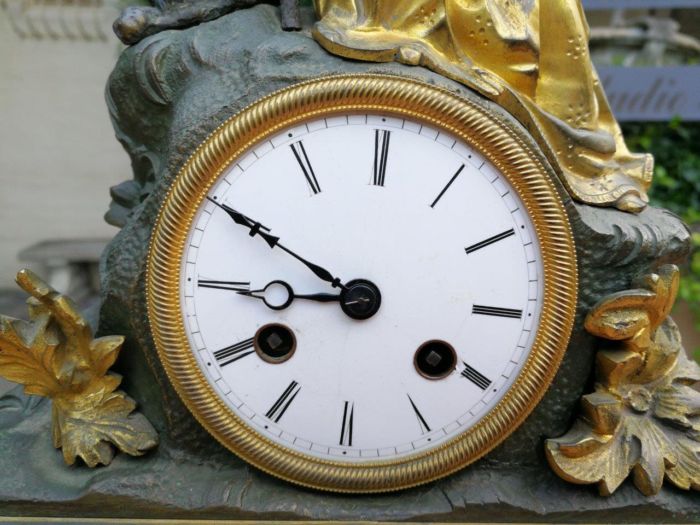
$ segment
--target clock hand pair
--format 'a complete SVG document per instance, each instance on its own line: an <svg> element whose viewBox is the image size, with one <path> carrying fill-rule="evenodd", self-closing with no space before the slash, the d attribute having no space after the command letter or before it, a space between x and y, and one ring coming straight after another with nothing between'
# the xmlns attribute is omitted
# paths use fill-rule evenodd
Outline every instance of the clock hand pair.
<svg viewBox="0 0 700 525"><path fill-rule="evenodd" d="M251 238L259 234L272 249L276 247L284 251L295 258L306 266L319 278L329 283L335 288L340 288L341 292L338 300L344 313L355 320L366 320L375 315L381 304L381 292L375 284L366 279L355 279L345 284L338 278L333 276L329 271L305 259L283 245L279 242L279 238L270 233L270 229L240 212L207 196L208 200L227 213L235 223L247 227ZM319 300L320 295L313 295L314 300Z"/></svg>
<svg viewBox="0 0 700 525"><path fill-rule="evenodd" d="M346 287L339 278L335 277L327 270L305 259L283 245L279 243L279 238L269 233L270 229L228 206L220 203L209 197L206 198L227 213L235 223L244 226L250 230L249 234L252 238L256 235L260 235L271 248L278 248L284 251L301 262L311 270L320 279L330 283L335 288L346 289Z"/></svg>

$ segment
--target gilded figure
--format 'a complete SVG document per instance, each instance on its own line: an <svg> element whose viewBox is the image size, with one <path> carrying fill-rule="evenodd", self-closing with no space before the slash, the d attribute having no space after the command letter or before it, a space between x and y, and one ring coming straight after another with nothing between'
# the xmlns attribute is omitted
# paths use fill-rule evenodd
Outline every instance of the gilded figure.
<svg viewBox="0 0 700 525"><path fill-rule="evenodd" d="M650 155L630 153L608 103L598 76L591 62L588 46L589 29L579 0L314 0L318 19L313 35L328 51L347 58L381 62L396 61L411 65L422 65L478 91L507 109L536 137L575 199L592 205L609 206L632 212L642 211L648 201L646 193L652 179L653 159Z"/></svg>

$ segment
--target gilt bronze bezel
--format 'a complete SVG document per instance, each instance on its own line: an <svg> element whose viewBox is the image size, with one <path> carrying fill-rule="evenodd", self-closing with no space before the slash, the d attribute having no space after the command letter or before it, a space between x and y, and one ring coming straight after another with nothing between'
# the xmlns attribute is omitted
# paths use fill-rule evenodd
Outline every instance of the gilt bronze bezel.
<svg viewBox="0 0 700 525"><path fill-rule="evenodd" d="M221 125L194 153L176 177L163 204L152 235L148 261L147 288L149 320L158 354L173 386L194 416L219 442L256 467L288 481L313 488L341 492L381 492L412 487L448 475L482 457L509 436L533 410L552 381L565 352L574 321L577 297L577 267L573 235L553 171L526 132L486 104L477 104L452 92L403 77L382 75L347 75L326 77L293 86L259 100ZM213 184L228 167L257 144L288 127L307 120L351 112L372 112L417 120L450 133L469 144L492 162L503 174L518 193L538 234L544 269L543 311L533 348L516 381L498 404L474 426L440 447L403 458L354 464L321 459L291 450L264 437L234 414L215 392L203 374L188 343L180 300L181 262L194 217Z"/></svg>

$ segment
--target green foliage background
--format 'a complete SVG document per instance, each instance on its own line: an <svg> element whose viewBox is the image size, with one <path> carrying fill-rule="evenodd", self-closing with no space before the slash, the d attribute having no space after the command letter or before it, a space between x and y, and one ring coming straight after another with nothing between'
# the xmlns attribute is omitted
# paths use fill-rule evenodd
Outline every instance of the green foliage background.
<svg viewBox="0 0 700 525"><path fill-rule="evenodd" d="M655 155L656 163L654 180L650 195L652 204L669 209L681 217L692 228L694 249L689 263L683 272L680 295L689 305L695 317L695 328L700 331L700 123L683 123L679 118L667 123L642 123L626 124L623 128L628 144L633 151L646 151ZM695 358L700 362L700 347L694 350Z"/></svg>

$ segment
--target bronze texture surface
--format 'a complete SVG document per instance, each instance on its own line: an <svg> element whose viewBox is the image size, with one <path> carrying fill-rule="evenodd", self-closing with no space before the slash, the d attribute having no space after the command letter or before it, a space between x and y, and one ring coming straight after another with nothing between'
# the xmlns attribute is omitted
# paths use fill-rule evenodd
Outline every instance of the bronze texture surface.
<svg viewBox="0 0 700 525"><path fill-rule="evenodd" d="M20 287L32 296L28 301L30 322L0 316L0 376L23 385L27 394L51 398L52 404L52 435L54 447L61 448L66 465L73 465L78 457L91 467L110 464L114 456L114 447L133 456L139 456L157 445L159 439L154 429L144 416L135 411L135 402L122 391L116 389L121 384L121 376L107 372L116 360L124 340L120 335L93 339L89 325L71 300L55 291L29 270L21 270L16 278Z"/></svg>
<svg viewBox="0 0 700 525"><path fill-rule="evenodd" d="M692 388L700 379L700 366L688 358L683 350L679 330L669 315L678 291L679 279L678 267L666 264L659 271L644 278L635 289L610 295L599 302L586 318L586 327L593 335L619 343L598 352L595 392L582 397L582 414L572 429L561 438L548 440L546 446L547 456L553 470L565 480L580 484L597 483L601 494L611 495L632 472L635 486L646 496L658 494L665 478L678 488L700 490L700 392Z"/></svg>
<svg viewBox="0 0 700 525"><path fill-rule="evenodd" d="M147 37L171 29L180 29L213 20L233 11L250 7L262 2L258 0L201 0L193 1L171 0L153 0L154 6L129 6L124 9L113 25L114 32L123 43L129 45L135 44ZM279 0L280 7L282 27L286 30L297 30L302 28L299 17L298 0Z"/></svg>

